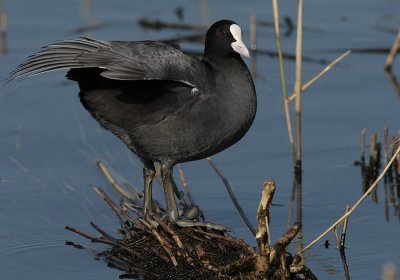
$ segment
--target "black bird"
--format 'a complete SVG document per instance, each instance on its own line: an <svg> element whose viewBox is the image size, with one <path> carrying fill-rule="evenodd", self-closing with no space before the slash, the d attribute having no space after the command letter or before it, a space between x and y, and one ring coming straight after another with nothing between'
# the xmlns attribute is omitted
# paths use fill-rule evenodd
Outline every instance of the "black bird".
<svg viewBox="0 0 400 280"><path fill-rule="evenodd" d="M62 69L70 69L65 77L78 82L80 89L79 97L82 104L99 123L118 137L142 160L143 164L145 202L144 207L145 214L152 211L152 182L155 174L154 161L161 165L162 180L166 197L168 218L171 223L178 223L179 217L172 184L172 172L174 164L206 158L231 146L243 137L250 127L256 114L256 93L251 74L240 55L249 57L249 53L242 40L241 28L234 21L222 20L213 24L207 31L203 58L201 60L186 54L175 47L161 42L149 41L103 41L87 38L81 38L63 41L43 47L41 51L31 56L14 71L10 75L10 80L26 75L32 75Z"/></svg>

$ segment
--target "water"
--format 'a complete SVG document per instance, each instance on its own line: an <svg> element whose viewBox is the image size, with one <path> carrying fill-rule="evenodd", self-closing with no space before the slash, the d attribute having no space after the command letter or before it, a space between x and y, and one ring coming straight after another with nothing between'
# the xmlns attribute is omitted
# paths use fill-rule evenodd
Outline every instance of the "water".
<svg viewBox="0 0 400 280"><path fill-rule="evenodd" d="M79 251L64 245L65 240L88 243L63 228L68 225L93 233L88 222L93 221L109 232L116 233L117 223L112 213L93 190L93 186L109 187L95 165L96 159L101 159L139 189L142 185L141 164L116 137L100 128L79 103L76 84L65 81L61 71L13 83L0 89L0 211L0 257L0 279L117 279L120 272L108 268L87 251ZM364 127L368 133L378 131L382 140L383 126L388 126L392 135L399 127L399 98L383 70L385 55L353 53L305 92L303 103L303 244L307 244L344 212L345 205L354 203L361 194L360 170L352 164L359 156L360 131ZM166 38L190 33L177 30L154 31L141 29L137 22L142 16L176 22L175 8L184 7L184 23L203 24L207 15L202 14L199 2L169 1L166 7L163 1L114 1L58 1L42 0L32 1L3 1L2 10L8 14L7 53L0 57L0 79L4 80L10 71L41 46L59 40L81 36L70 32L90 22L102 22L103 27L85 34L101 39L138 40ZM272 177L279 185L273 202L282 206L272 207L271 238L276 239L286 230L293 176L282 103L278 59L260 55L257 62L260 77L256 82L260 108L254 126L240 143L216 156L215 160L232 183L236 194L242 205L254 222L262 181ZM400 1L310 1L304 4L304 56L320 59L333 60L346 49L388 47L393 43L395 33L381 31L398 28ZM378 191L378 204L373 203L368 197L350 220L346 253L351 279L379 279L383 264L393 261L400 268L399 213L389 204L389 221L385 220L384 193L382 184ZM231 227L237 235L254 244L251 235L237 214L221 182L204 160L183 165L194 197L211 221L218 221ZM211 20L230 18L240 23L244 31L244 41L248 42L248 19L252 13L260 20L272 21L272 8L268 1L252 1L251 5L240 1L217 1L208 4ZM344 275L338 251L332 245L328 250L322 245L327 238L334 244L334 236L330 234L306 253L307 264L320 279L343 279ZM273 29L258 27L258 48L276 50ZM322 65L304 62L303 81L307 80L323 69ZM279 1L281 16L288 15L295 19L296 11L293 1ZM294 61L285 61L289 90L293 89ZM282 38L285 52L294 53L295 39L294 35ZM202 46L184 43L184 48L201 50ZM399 73L398 64L395 60L394 73ZM162 198L162 191L157 187L156 194Z"/></svg>

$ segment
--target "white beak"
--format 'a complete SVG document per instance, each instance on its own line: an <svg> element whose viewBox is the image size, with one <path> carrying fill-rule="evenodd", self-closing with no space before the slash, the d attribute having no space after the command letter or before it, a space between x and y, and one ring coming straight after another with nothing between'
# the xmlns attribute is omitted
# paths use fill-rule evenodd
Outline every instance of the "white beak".
<svg viewBox="0 0 400 280"><path fill-rule="evenodd" d="M246 57L250 57L249 51L245 45L242 40L242 35L241 28L236 24L232 24L230 27L230 31L233 37L236 41L232 43L231 44L232 47L234 51Z"/></svg>

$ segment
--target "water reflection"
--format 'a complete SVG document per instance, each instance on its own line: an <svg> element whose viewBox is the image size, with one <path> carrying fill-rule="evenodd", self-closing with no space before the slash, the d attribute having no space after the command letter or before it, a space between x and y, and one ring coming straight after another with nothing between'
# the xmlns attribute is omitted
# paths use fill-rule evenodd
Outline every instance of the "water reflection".
<svg viewBox="0 0 400 280"><path fill-rule="evenodd" d="M98 29L102 27L103 27L103 23L91 14L92 8L94 4L94 0L81 0L80 2L79 9L79 13L84 20L86 21L86 25L74 29L69 33L73 34L77 33L81 33L85 36L93 37L91 31Z"/></svg>
<svg viewBox="0 0 400 280"><path fill-rule="evenodd" d="M392 85L398 97L400 97L400 86L397 79L396 75L390 70L391 71L387 71L387 74L388 78Z"/></svg>
<svg viewBox="0 0 400 280"><path fill-rule="evenodd" d="M2 0L0 0L0 56L4 55L7 51L7 32L8 18L4 8L4 1Z"/></svg>
<svg viewBox="0 0 400 280"><path fill-rule="evenodd" d="M366 161L365 150L365 140L366 134L364 129L361 135L362 140L361 143L361 159L355 162L355 164L360 166L362 183L362 193L364 193L377 178L381 168L381 151L382 149L381 144L378 140L378 133L372 133L370 143L370 149L369 162ZM398 157L385 175L383 182L383 190L385 210L385 219L388 223L390 220L390 208L393 207L393 215L399 217L400 222L400 164L400 157ZM388 161L388 157L392 157L397 147L397 141L395 136L391 136L389 143L388 129L384 127L383 163L386 165ZM378 194L378 188L375 188L371 193L371 199L374 203L378 203L379 199Z"/></svg>

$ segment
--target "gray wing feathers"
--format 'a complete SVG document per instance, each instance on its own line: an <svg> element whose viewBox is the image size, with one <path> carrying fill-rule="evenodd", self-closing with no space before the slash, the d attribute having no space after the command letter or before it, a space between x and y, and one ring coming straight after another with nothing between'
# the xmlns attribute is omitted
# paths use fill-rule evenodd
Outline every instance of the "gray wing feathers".
<svg viewBox="0 0 400 280"><path fill-rule="evenodd" d="M163 43L146 41L138 42L101 41L89 38L81 38L54 43L43 47L41 51L31 56L23 63L18 66L10 75L8 81L23 76L30 76L50 71L62 69L96 67L104 69L101 75L109 79L122 80L135 80L146 79L173 80L187 84L191 87L195 87L196 82L196 74L192 72L194 63L200 63L197 59L191 58L179 50Z"/></svg>

